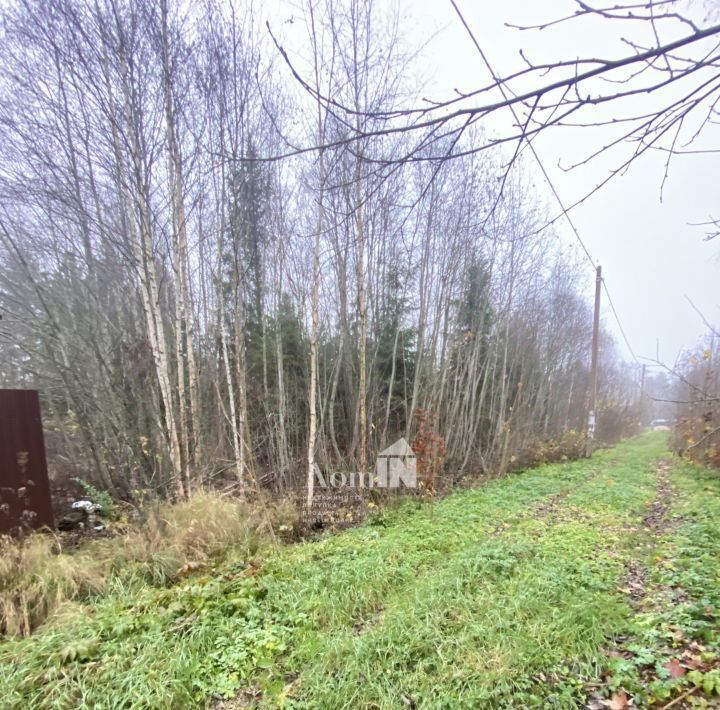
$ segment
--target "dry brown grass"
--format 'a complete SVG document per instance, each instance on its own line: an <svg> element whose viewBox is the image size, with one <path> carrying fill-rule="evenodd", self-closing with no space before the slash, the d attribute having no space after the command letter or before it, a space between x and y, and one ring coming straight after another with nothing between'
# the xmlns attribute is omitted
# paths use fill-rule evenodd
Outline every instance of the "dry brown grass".
<svg viewBox="0 0 720 710"><path fill-rule="evenodd" d="M67 603L102 593L111 578L136 579L161 585L172 580L185 565L204 564L238 555L254 555L263 544L268 544L275 539L274 529L294 524L294 512L290 504L280 503L271 505L249 504L213 493L199 493L187 502L145 507L137 522L119 525L117 537L89 541L73 551L63 551L57 538L49 534L37 533L20 540L0 538L0 635L26 636Z"/></svg>
<svg viewBox="0 0 720 710"><path fill-rule="evenodd" d="M58 553L56 540L48 535L34 534L21 541L4 538L0 541L0 632L11 636L26 635L65 601L86 596L102 589L107 577L102 561L84 550L73 554Z"/></svg>

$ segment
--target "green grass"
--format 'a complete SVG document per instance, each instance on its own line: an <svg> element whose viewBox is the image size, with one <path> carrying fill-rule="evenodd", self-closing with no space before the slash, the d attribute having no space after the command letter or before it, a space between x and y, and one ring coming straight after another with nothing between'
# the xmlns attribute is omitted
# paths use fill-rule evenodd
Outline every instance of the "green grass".
<svg viewBox="0 0 720 710"><path fill-rule="evenodd" d="M720 472L684 462L676 462L671 480L675 489L667 516L671 524L664 534L647 536L645 560L650 577L646 592L627 630L629 637L621 646L629 658L615 658L609 665L611 687L623 687L634 694L636 705L667 704L672 698L696 688L689 700L701 707L707 707L702 696L720 695ZM675 660L682 662L684 676L672 678L666 666Z"/></svg>
<svg viewBox="0 0 720 710"><path fill-rule="evenodd" d="M664 635L683 627L683 643L696 636L711 650L718 639L713 606L718 605L720 482L715 474L679 464L672 478L677 492L672 513L683 516L682 524L660 535L644 528L642 521L656 495L656 459L666 454L662 436L650 434L597 454L592 460L546 466L504 478L434 503L410 501L396 510L381 512L365 526L204 572L171 587L127 591L120 583L69 619L57 619L29 638L0 644L0 704L4 708L198 707L217 697L236 698L236 706L335 708L579 707L586 698L585 684L606 674L605 696L622 687L636 696L636 706L689 689L692 683L704 683L714 671L674 680L662 677L662 665L673 651ZM634 613L622 588L627 566L633 559L649 568L649 593L639 614ZM662 601L669 584L683 587L687 608ZM605 652L621 643L644 651L626 651L621 664ZM648 667L661 669L649 678Z"/></svg>

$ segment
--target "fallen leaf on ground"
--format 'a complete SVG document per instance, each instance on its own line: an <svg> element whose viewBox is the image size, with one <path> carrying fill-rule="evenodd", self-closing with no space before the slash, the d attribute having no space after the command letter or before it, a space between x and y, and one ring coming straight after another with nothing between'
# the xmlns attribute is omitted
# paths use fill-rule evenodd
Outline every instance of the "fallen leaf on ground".
<svg viewBox="0 0 720 710"><path fill-rule="evenodd" d="M177 572L177 576L184 576L200 569L205 568L206 564L202 562L191 561L184 564Z"/></svg>
<svg viewBox="0 0 720 710"><path fill-rule="evenodd" d="M700 670L704 669L707 665L706 663L699 654L689 654L689 653L683 656L684 664L689 668L696 670Z"/></svg>
<svg viewBox="0 0 720 710"><path fill-rule="evenodd" d="M680 664L680 662L675 657L669 661L662 666L670 673L671 678L679 678L684 676L686 671Z"/></svg>
<svg viewBox="0 0 720 710"><path fill-rule="evenodd" d="M609 701L606 701L606 706L612 710L624 710L632 705L632 701L628 697L627 693L623 690L612 695Z"/></svg>

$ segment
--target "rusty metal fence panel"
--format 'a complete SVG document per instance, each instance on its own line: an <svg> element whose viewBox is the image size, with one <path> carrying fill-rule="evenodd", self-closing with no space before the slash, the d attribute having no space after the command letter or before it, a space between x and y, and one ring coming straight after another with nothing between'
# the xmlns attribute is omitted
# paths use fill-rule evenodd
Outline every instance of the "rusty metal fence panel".
<svg viewBox="0 0 720 710"><path fill-rule="evenodd" d="M53 518L38 392L31 390L0 390L0 534L16 534L20 531L44 526L53 527Z"/></svg>

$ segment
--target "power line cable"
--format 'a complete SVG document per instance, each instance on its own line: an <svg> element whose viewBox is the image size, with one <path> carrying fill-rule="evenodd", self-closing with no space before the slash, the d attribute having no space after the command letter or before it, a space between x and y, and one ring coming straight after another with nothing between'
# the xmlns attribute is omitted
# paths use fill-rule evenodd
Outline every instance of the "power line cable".
<svg viewBox="0 0 720 710"><path fill-rule="evenodd" d="M597 269L596 263L580 235L565 205L538 154L530 138L525 140L571 229L593 269ZM452 6L496 84L504 99L508 101L508 95L506 90L492 66L474 34L458 7L455 0L449 0ZM608 287L603 277L602 284L614 317L627 348L636 363L640 364L638 359L630 343L613 302ZM518 125L523 125L513 104L508 106Z"/></svg>
<svg viewBox="0 0 720 710"><path fill-rule="evenodd" d="M618 314L613 302L608 288L604 278L602 278L602 284L605 292L612 312L617 324L626 346L634 360L639 366L641 364L632 347L629 341Z"/></svg>
<svg viewBox="0 0 720 710"><path fill-rule="evenodd" d="M526 139L527 144L533 155L554 196L574 235L578 241L591 265L596 269L596 264L580 235L571 217L541 160L533 144L531 139ZM487 68L505 100L509 100L506 89L495 72L486 55L458 7L455 0L449 0ZM508 107L519 126L523 124L514 106L511 103Z"/></svg>

